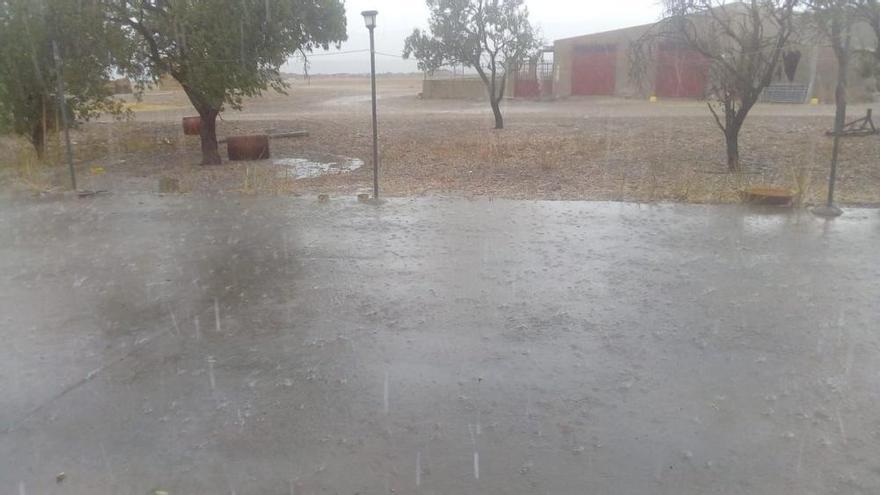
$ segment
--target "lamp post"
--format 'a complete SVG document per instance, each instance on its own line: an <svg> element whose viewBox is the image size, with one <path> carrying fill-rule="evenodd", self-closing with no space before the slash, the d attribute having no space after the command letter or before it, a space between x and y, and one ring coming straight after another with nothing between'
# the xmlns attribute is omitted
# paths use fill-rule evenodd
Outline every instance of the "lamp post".
<svg viewBox="0 0 880 495"><path fill-rule="evenodd" d="M366 26L369 31L370 39L371 74L372 96L372 118L373 140L373 197L374 201L378 201L379 197L379 183L378 179L379 167L378 142L377 98L376 83L375 49L374 34L378 12L374 10L362 12Z"/></svg>
<svg viewBox="0 0 880 495"><path fill-rule="evenodd" d="M71 188L75 193L77 189L77 184L75 170L73 162L73 155L68 123L67 106L65 96L65 87L63 73L63 64L57 42L53 40L52 44L53 56L57 74L57 97L65 141L65 145L66 159L68 166L71 182Z"/></svg>

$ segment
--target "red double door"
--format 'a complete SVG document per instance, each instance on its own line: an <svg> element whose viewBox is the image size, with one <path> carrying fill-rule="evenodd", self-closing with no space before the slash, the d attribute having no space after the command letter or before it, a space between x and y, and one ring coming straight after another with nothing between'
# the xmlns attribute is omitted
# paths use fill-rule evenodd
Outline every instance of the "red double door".
<svg viewBox="0 0 880 495"><path fill-rule="evenodd" d="M595 95L615 95L618 51L616 45L586 45L575 48L572 61L572 74L571 89L572 95L588 96Z"/></svg>
<svg viewBox="0 0 880 495"><path fill-rule="evenodd" d="M660 97L704 98L709 74L709 61L698 52L682 47L669 44L658 47L657 58L657 71L655 85L655 94ZM614 95L616 91L616 79L619 54L618 45L586 45L575 48L572 61L572 70L571 91L572 95L590 96L595 95Z"/></svg>

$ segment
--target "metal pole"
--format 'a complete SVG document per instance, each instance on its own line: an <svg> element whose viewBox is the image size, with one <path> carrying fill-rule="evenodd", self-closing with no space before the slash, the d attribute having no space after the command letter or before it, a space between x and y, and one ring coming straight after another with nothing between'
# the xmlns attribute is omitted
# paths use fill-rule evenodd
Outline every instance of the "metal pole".
<svg viewBox="0 0 880 495"><path fill-rule="evenodd" d="M815 215L834 218L844 213L834 203L837 174L842 135L846 122L847 98L846 90L847 86L847 75L849 70L851 34L849 24L842 26L838 17L833 17L831 31L831 38L838 65L838 79L835 94L835 105L836 109L833 135L834 139L833 146L831 168L829 178L827 202L825 206L812 210Z"/></svg>
<svg viewBox="0 0 880 495"><path fill-rule="evenodd" d="M374 32L374 27L369 29L370 35L371 69L372 99L372 117L373 139L373 194L374 200L379 200L379 180L378 176L379 172L378 135L377 102L376 77L375 55Z"/></svg>
<svg viewBox="0 0 880 495"><path fill-rule="evenodd" d="M830 209L834 207L834 201L839 155L842 126L836 123L833 140L833 145L831 169L829 177L828 192L826 207Z"/></svg>
<svg viewBox="0 0 880 495"><path fill-rule="evenodd" d="M64 134L66 150L66 158L68 165L72 188L75 192L77 189L77 185L73 159L72 147L70 138L67 111L65 99L65 88L62 68L63 64L57 44L53 39L52 45L57 79L57 90L58 94L57 98L61 117L61 121Z"/></svg>

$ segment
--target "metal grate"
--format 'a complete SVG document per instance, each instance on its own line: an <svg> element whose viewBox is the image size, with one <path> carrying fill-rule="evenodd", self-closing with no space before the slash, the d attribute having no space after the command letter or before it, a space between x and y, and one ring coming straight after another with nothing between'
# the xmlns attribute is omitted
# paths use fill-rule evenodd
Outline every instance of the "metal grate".
<svg viewBox="0 0 880 495"><path fill-rule="evenodd" d="M806 85L777 84L766 87L762 96L762 101L770 103L780 103L801 104L806 102L808 89Z"/></svg>

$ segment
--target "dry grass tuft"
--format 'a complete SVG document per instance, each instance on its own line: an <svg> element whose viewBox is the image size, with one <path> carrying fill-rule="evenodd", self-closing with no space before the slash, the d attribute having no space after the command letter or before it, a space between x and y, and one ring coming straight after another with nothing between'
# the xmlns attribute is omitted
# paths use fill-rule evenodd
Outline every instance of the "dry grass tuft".
<svg viewBox="0 0 880 495"><path fill-rule="evenodd" d="M53 187L52 180L52 168L49 164L56 153L47 153L47 157L43 161L38 158L36 152L30 144L23 139L4 139L0 144L0 167L6 170L6 176L14 183L32 192L41 192L49 190Z"/></svg>

